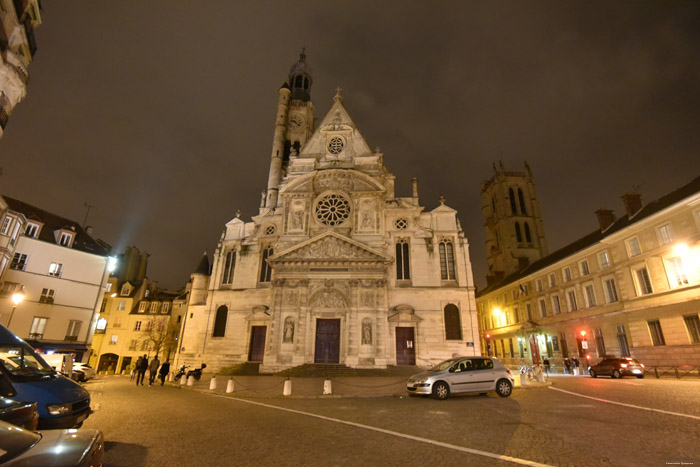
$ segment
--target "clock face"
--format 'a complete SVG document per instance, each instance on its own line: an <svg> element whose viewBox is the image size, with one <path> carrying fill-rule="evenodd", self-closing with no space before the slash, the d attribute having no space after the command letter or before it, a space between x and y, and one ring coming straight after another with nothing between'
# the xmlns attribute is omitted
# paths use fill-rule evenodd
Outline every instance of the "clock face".
<svg viewBox="0 0 700 467"><path fill-rule="evenodd" d="M290 128L295 129L302 127L304 123L304 118L299 115L293 115L289 117L289 124Z"/></svg>

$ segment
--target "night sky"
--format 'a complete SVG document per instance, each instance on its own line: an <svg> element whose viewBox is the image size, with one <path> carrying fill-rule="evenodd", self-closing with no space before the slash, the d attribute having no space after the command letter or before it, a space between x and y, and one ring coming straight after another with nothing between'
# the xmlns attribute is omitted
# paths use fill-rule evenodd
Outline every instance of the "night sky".
<svg viewBox="0 0 700 467"><path fill-rule="evenodd" d="M344 104L371 148L380 146L387 166L396 176L397 196L410 196L412 176L420 179L420 201L428 211L436 207L441 193L457 211L468 239L477 286L485 286L486 261L479 195L480 183L493 175L492 163L502 160L507 170L521 170L526 159L533 171L551 252L598 228L594 210L606 206L623 215L622 193L637 187L646 203L700 175L700 2L562 1L467 2L351 1L163 1L61 2L43 1L42 24L36 31L38 51L31 66L28 96L14 110L0 144L0 192L83 223L86 202L92 205L87 224L119 253L129 244L151 254L148 277L169 288L183 287L205 249L213 253L225 224L240 209L245 220L257 214L261 190L266 187L278 89L304 45L315 82L311 93L319 120L328 112L336 86L343 88Z"/></svg>

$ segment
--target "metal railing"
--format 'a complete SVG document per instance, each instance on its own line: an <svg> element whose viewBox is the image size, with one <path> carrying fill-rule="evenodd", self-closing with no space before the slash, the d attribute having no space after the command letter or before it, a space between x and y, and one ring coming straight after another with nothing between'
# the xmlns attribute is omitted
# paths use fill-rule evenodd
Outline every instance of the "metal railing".
<svg viewBox="0 0 700 467"><path fill-rule="evenodd" d="M663 376L672 376L678 379L685 377L700 377L700 366L683 365L681 366L668 366L648 367L644 370L645 375L654 375L657 379Z"/></svg>

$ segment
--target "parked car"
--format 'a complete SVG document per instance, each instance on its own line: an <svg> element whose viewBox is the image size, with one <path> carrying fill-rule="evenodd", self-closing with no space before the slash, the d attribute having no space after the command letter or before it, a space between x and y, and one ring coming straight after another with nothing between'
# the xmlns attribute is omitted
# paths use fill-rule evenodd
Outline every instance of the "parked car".
<svg viewBox="0 0 700 467"><path fill-rule="evenodd" d="M621 378L624 376L635 376L640 379L644 377L644 365L639 362L635 359L627 357L620 358L606 358L594 366L589 367L589 373L592 378L595 378L600 375L607 375L614 379L617 378Z"/></svg>
<svg viewBox="0 0 700 467"><path fill-rule="evenodd" d="M75 466L80 467L101 467L104 453L104 439L101 431L92 429L83 429L51 430L38 432L27 430L0 420L0 463L4 467L46 466L59 467Z"/></svg>
<svg viewBox="0 0 700 467"><path fill-rule="evenodd" d="M90 395L84 388L67 378L61 376L36 353L33 348L6 328L0 324L0 387L7 387L9 392L7 396L19 401L36 402L39 415L39 429L60 428L69 428L80 426L90 413Z"/></svg>
<svg viewBox="0 0 700 467"><path fill-rule="evenodd" d="M82 377L81 381L86 381L96 377L96 371L91 367L88 364L79 362L74 362L73 367L73 372L81 372L83 376Z"/></svg>
<svg viewBox="0 0 700 467"><path fill-rule="evenodd" d="M428 371L410 377L407 383L408 394L430 395L439 400L447 399L451 393L480 393L484 394L495 391L500 397L508 397L512 392L514 382L512 372L497 360L489 357L460 357L443 361Z"/></svg>
<svg viewBox="0 0 700 467"><path fill-rule="evenodd" d="M38 421L37 402L30 403L17 401L0 396L0 420L29 430L35 430L37 427Z"/></svg>

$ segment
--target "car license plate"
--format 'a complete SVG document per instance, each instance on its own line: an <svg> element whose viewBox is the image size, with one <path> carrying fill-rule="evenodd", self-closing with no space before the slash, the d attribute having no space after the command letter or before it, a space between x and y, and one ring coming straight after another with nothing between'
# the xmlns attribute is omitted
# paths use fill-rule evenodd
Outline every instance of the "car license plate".
<svg viewBox="0 0 700 467"><path fill-rule="evenodd" d="M87 418L88 414L87 413L82 415L77 418L76 423L77 424L82 422Z"/></svg>
<svg viewBox="0 0 700 467"><path fill-rule="evenodd" d="M641 373L641 370L637 369L635 369L634 368L633 373L637 374Z"/></svg>

